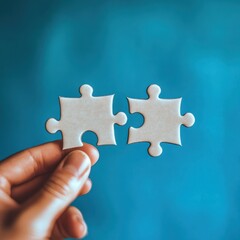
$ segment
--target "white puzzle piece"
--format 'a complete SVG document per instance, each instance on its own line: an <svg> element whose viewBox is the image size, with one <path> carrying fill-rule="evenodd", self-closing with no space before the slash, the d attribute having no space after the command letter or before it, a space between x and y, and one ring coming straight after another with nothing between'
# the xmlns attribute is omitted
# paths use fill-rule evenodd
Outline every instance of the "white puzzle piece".
<svg viewBox="0 0 240 240"><path fill-rule="evenodd" d="M91 86L87 85L83 85L80 89L81 97L79 98L70 98L60 97L61 119L58 121L53 118L49 119L46 124L46 129L51 133L56 133L59 129L62 133L63 139L63 149L65 149L82 146L82 137L83 133L87 131L91 131L95 132L98 137L98 145L109 145L111 144L116 145L114 130L114 124L123 125L127 122L127 118L124 112L120 112L113 116L112 109L113 99L114 95L105 96L97 97L92 96L93 90Z"/></svg>
<svg viewBox="0 0 240 240"><path fill-rule="evenodd" d="M143 125L139 128L135 128L131 127L129 130L129 137L128 142L129 144L139 142L149 142L150 144L148 151L151 156L157 156L161 155L162 151L160 144L163 142L171 143L181 145L180 131L180 127L183 123L186 127L191 127L195 121L194 114L188 113L183 116L181 115L180 110L181 102L182 98L174 99L162 99L158 97L161 91L160 87L157 85L152 85L148 87L147 91L149 98L145 100L128 98L131 113L139 112L143 115L145 120Z"/></svg>

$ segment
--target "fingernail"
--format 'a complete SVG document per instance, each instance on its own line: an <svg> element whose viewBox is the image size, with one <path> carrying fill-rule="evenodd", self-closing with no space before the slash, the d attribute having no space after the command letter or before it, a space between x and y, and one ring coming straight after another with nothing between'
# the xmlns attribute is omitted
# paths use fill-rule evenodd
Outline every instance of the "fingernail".
<svg viewBox="0 0 240 240"><path fill-rule="evenodd" d="M88 228L86 223L85 220L83 224L84 226L84 231L85 229L84 233L84 237L87 236L88 232Z"/></svg>
<svg viewBox="0 0 240 240"><path fill-rule="evenodd" d="M88 233L88 228L86 223L80 216L76 215L75 217L76 219L80 224L79 229L80 227L80 230L83 234L85 237Z"/></svg>
<svg viewBox="0 0 240 240"><path fill-rule="evenodd" d="M67 155L64 161L63 168L64 169L79 177L80 177L89 169L90 165L90 160L86 153L82 152L84 151L77 150L72 152Z"/></svg>

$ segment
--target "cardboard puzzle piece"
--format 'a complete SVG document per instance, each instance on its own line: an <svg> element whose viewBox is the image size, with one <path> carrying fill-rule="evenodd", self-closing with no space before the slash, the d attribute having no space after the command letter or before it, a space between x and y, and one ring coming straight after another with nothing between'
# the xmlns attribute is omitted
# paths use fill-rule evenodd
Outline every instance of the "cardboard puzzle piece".
<svg viewBox="0 0 240 240"><path fill-rule="evenodd" d="M114 124L123 125L127 122L127 118L124 112L120 112L113 116L112 107L114 95L105 96L97 97L92 96L93 90L91 86L87 85L80 86L80 92L82 96L79 98L70 98L60 97L61 119L58 121L53 118L49 119L46 124L46 128L49 133L54 133L60 130L62 132L63 140L63 149L78 147L83 145L82 140L82 136L84 132L89 131L96 133L98 140L97 145L116 145L114 130Z"/></svg>
<svg viewBox="0 0 240 240"><path fill-rule="evenodd" d="M150 146L148 150L149 154L153 156L157 156L161 155L162 151L162 147L159 145L163 142L171 143L181 145L180 131L180 127L182 124L187 127L191 127L195 121L193 114L187 113L182 116L180 110L182 98L174 99L160 99L159 96L161 89L158 85L152 85L148 87L147 91L149 98L145 100L128 98L131 113L139 112L143 115L145 120L143 125L139 128L135 128L131 127L129 130L129 137L128 142L129 144L139 142L149 142Z"/></svg>

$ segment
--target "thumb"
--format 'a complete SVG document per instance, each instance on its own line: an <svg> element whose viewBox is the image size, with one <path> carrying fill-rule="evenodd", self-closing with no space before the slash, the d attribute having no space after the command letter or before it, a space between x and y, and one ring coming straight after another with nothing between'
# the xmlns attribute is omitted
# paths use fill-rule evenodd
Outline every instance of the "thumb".
<svg viewBox="0 0 240 240"><path fill-rule="evenodd" d="M55 223L55 222L63 212L68 205L76 198L79 192L82 188L85 182L88 178L90 171L91 163L89 158L87 154L80 150L76 150L68 154L60 164L39 193L34 196L29 202L27 202L21 214L25 222L28 218L32 224L37 225L41 224L41 230L44 225L48 228Z"/></svg>

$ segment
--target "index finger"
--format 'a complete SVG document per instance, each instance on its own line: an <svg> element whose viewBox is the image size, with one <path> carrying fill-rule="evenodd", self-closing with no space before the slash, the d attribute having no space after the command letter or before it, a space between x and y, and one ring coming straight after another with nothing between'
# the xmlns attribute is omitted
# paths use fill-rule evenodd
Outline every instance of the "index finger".
<svg viewBox="0 0 240 240"><path fill-rule="evenodd" d="M0 176L6 180L7 180L11 187L12 186L20 184L44 173L52 171L61 161L68 153L75 149L62 150L62 141L54 141L31 148L23 151L11 156L0 163ZM97 149L91 145L85 143L82 147L78 148L86 153L89 157L91 161L92 165L98 160L99 154Z"/></svg>

